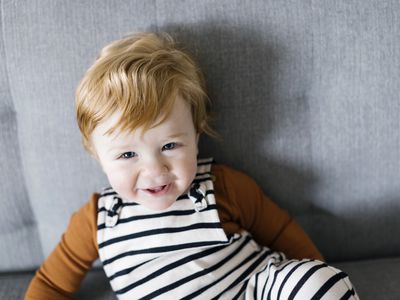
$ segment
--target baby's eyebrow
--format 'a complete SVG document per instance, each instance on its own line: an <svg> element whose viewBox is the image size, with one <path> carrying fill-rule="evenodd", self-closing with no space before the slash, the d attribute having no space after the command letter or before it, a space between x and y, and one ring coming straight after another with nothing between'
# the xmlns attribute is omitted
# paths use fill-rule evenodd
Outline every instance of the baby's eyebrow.
<svg viewBox="0 0 400 300"><path fill-rule="evenodd" d="M120 151L128 148L131 148L132 145L128 144L121 144L123 145L118 145L109 147L107 150L108 154L110 152L116 151Z"/></svg>
<svg viewBox="0 0 400 300"><path fill-rule="evenodd" d="M168 137L166 138L171 139L183 136L187 136L189 134L185 132L178 132L180 133L176 133L168 136Z"/></svg>

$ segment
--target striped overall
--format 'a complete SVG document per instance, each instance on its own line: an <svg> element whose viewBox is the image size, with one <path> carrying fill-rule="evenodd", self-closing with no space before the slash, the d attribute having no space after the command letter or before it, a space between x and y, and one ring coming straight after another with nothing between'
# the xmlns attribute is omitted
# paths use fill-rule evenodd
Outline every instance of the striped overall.
<svg viewBox="0 0 400 300"><path fill-rule="evenodd" d="M246 231L228 237L221 226L215 200L211 175L211 160L199 160L197 175L188 194L180 196L169 209L159 212L150 210L141 205L123 200L111 189L106 189L98 200L98 228L97 237L100 257L106 274L110 281L112 287L119 299L281 299L321 299L324 295L326 299L358 299L346 274L319 261L305 260L286 260L284 254L272 251L268 248L259 246Z"/></svg>

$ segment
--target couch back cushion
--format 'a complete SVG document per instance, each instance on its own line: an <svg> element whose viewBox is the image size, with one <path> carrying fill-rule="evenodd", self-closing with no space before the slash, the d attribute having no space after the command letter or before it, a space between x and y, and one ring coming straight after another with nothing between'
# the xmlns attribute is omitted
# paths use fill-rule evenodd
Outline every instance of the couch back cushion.
<svg viewBox="0 0 400 300"><path fill-rule="evenodd" d="M339 260L395 255L400 253L400 240L393 237L400 235L400 186L398 182L400 163L399 97L400 91L399 2L366 0L352 1L199 1L195 0L175 1L16 1L6 0L1 2L2 22L0 113L0 161L1 165L0 256L0 269L29 268L40 263L58 242L71 214L107 182L99 167L82 148L74 110L74 92L80 78L93 61L101 47L113 40L135 31L166 31L172 33L198 60L206 76L215 114L215 126L224 139L222 143L203 138L201 142L201 156L213 155L218 162L228 164L251 175L274 200L296 217L329 260Z"/></svg>

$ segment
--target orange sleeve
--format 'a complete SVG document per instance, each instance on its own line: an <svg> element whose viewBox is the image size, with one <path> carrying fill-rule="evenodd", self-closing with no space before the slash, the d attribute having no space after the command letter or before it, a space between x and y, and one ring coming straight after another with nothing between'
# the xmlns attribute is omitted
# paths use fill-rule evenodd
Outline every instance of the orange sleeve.
<svg viewBox="0 0 400 300"><path fill-rule="evenodd" d="M249 232L260 245L266 246L276 251L280 251L286 254L288 258L297 259L310 258L323 260L323 257L309 237L295 220L289 216L288 212L282 209L270 199L266 197L260 187L249 176L225 166L219 166L217 165L213 167L213 173L216 177L215 190L220 217L225 231L232 233L237 232L243 229Z"/></svg>
<svg viewBox="0 0 400 300"><path fill-rule="evenodd" d="M98 196L96 193L80 210L72 215L68 228L62 236L61 240L36 273L29 286L25 296L25 300L55 300L72 299L73 295L79 288L81 282L94 261L98 257L97 238L97 204Z"/></svg>

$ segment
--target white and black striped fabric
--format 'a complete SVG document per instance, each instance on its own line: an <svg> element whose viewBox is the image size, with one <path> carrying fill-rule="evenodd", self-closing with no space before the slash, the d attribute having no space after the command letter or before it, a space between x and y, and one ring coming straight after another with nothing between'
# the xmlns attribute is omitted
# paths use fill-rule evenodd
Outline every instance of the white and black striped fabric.
<svg viewBox="0 0 400 300"><path fill-rule="evenodd" d="M285 260L284 255L259 246L247 231L227 237L221 225L216 207L212 178L210 171L212 159L199 160L197 175L188 194L179 197L175 203L165 211L155 212L133 202L122 199L111 188L104 190L98 202L98 229L97 236L100 258L111 285L119 299L307 299L338 295L335 299L357 297L345 274L318 261L303 260L305 261Z"/></svg>

